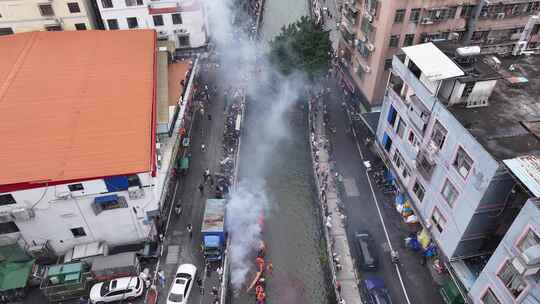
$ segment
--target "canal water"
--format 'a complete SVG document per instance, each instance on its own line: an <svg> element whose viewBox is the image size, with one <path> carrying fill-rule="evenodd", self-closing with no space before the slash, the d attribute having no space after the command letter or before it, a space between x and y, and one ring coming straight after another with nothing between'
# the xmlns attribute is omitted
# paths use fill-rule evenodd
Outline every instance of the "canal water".
<svg viewBox="0 0 540 304"><path fill-rule="evenodd" d="M268 206L266 212L264 229L262 237L267 246L267 260L273 264L273 270L267 285L267 299L269 303L290 304L323 304L330 303L328 281L325 276L325 253L319 212L313 191L312 170L308 143L307 116L300 103L292 103L277 112L269 96L275 96L276 100L281 98L274 85L261 94L266 96L263 102L258 102L257 96L248 96L248 105L242 144L239 177L240 182L252 179L253 167L264 167L263 174L256 178L263 178ZM263 22L261 30L261 40L267 42L280 32L281 27L297 20L301 17L309 14L307 0L266 0ZM252 304L255 297L241 294L233 298L233 303ZM260 145L266 140L275 142L266 146L271 151L260 151Z"/></svg>

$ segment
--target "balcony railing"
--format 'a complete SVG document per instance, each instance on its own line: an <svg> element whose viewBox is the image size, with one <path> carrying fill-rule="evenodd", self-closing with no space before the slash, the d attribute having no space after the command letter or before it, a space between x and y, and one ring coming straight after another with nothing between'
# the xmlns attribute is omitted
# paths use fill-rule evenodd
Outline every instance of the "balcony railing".
<svg viewBox="0 0 540 304"><path fill-rule="evenodd" d="M416 96L420 99L427 109L431 109L436 101L437 99L425 86L409 69L397 56L394 56L392 62L392 68L397 75L399 75L402 80L408 84L410 88L414 91Z"/></svg>

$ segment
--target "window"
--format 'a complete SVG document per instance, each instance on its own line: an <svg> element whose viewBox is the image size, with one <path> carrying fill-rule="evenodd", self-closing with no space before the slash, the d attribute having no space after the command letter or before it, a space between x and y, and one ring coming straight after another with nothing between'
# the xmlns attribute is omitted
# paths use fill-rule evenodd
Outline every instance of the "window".
<svg viewBox="0 0 540 304"><path fill-rule="evenodd" d="M416 134L415 136L413 131L410 131L409 134L409 139L408 137L409 142L413 147L414 148L418 147L418 139L416 139Z"/></svg>
<svg viewBox="0 0 540 304"><path fill-rule="evenodd" d="M470 5L464 5L462 8L460 16L462 18L469 18L471 15L475 7L476 6Z"/></svg>
<svg viewBox="0 0 540 304"><path fill-rule="evenodd" d="M422 202L425 194L425 190L418 180L416 180L413 186L413 192L420 202Z"/></svg>
<svg viewBox="0 0 540 304"><path fill-rule="evenodd" d="M441 193L446 202L447 202L452 208L456 199L457 199L458 193L457 189L454 186L448 179L446 179L442 189Z"/></svg>
<svg viewBox="0 0 540 304"><path fill-rule="evenodd" d="M446 221L437 208L434 208L431 218L433 224L437 229L440 233L442 233L445 227L446 223Z"/></svg>
<svg viewBox="0 0 540 304"><path fill-rule="evenodd" d="M76 184L72 184L68 185L68 187L71 192L75 191L79 191L84 190L84 188L82 184L83 183L78 183Z"/></svg>
<svg viewBox="0 0 540 304"><path fill-rule="evenodd" d="M409 16L409 21L413 22L415 23L419 21L420 17L421 9L419 8L414 8L416 9L411 9L411 12Z"/></svg>
<svg viewBox="0 0 540 304"><path fill-rule="evenodd" d="M404 165L402 173L403 177L403 182L406 183L408 179L408 178L410 175L410 170L408 166L406 165Z"/></svg>
<svg viewBox="0 0 540 304"><path fill-rule="evenodd" d="M540 245L540 238L535 232L532 228L529 228L527 232L518 242L517 246L521 252L523 252L529 248L538 245Z"/></svg>
<svg viewBox="0 0 540 304"><path fill-rule="evenodd" d="M42 17L43 16L54 16L54 12L51 4L39 4L39 9Z"/></svg>
<svg viewBox="0 0 540 304"><path fill-rule="evenodd" d="M395 11L394 23L399 23L403 22L405 13L405 9L399 9Z"/></svg>
<svg viewBox="0 0 540 304"><path fill-rule="evenodd" d="M384 148L387 152L390 152L392 144L392 139L388 136L389 135L385 132L383 136L383 140L382 141Z"/></svg>
<svg viewBox="0 0 540 304"><path fill-rule="evenodd" d="M118 23L117 19L108 19L107 22L109 30L115 30L119 29Z"/></svg>
<svg viewBox="0 0 540 304"><path fill-rule="evenodd" d="M384 65L384 69L387 70L391 68L392 68L392 59L386 59Z"/></svg>
<svg viewBox="0 0 540 304"><path fill-rule="evenodd" d="M393 159L394 165L395 163L396 168L401 168L403 164L403 158L399 151L396 149L395 148Z"/></svg>
<svg viewBox="0 0 540 304"><path fill-rule="evenodd" d="M14 222L11 221L9 222L0 223L0 234L7 234L12 233L19 232L19 228L17 226Z"/></svg>
<svg viewBox="0 0 540 304"><path fill-rule="evenodd" d="M431 141L434 146L439 149L441 149L444 144L447 135L447 131L446 130L438 120L436 120L434 124L431 136Z"/></svg>
<svg viewBox="0 0 540 304"><path fill-rule="evenodd" d="M6 205L15 204L17 203L12 195L13 194L2 194L4 195L0 195L0 206Z"/></svg>
<svg viewBox="0 0 540 304"><path fill-rule="evenodd" d="M128 175L127 178L128 184L128 188L133 187L140 187L141 185L140 179L139 179L138 175L134 174L132 175Z"/></svg>
<svg viewBox="0 0 540 304"><path fill-rule="evenodd" d="M511 260L506 260L505 263L497 275L506 287L511 294L512 294L514 298L517 298L525 288L526 284L522 277L518 272L511 262Z"/></svg>
<svg viewBox="0 0 540 304"><path fill-rule="evenodd" d="M67 3L68 8L71 14L72 13L78 13L80 12L80 8L78 3L76 2L69 2L71 3Z"/></svg>
<svg viewBox="0 0 540 304"><path fill-rule="evenodd" d="M48 31L62 31L62 27L59 25L52 25L50 26L45 26L45 30Z"/></svg>
<svg viewBox="0 0 540 304"><path fill-rule="evenodd" d="M86 233L83 227L78 227L70 229L71 232L75 238L82 237L86 236Z"/></svg>
<svg viewBox="0 0 540 304"><path fill-rule="evenodd" d="M163 26L164 24L163 18L162 15L154 15L153 17L153 21L155 26Z"/></svg>
<svg viewBox="0 0 540 304"><path fill-rule="evenodd" d="M415 34L406 34L404 39L403 46L409 46L413 45L414 41Z"/></svg>
<svg viewBox="0 0 540 304"><path fill-rule="evenodd" d="M453 164L456 169L463 178L466 178L472 167L473 162L472 160L465 151L462 147L459 147Z"/></svg>
<svg viewBox="0 0 540 304"><path fill-rule="evenodd" d="M75 26L76 30L86 30L87 28L85 23L79 23L75 24Z"/></svg>
<svg viewBox="0 0 540 304"><path fill-rule="evenodd" d="M125 3L127 7L138 5L143 5L143 0L125 0Z"/></svg>
<svg viewBox="0 0 540 304"><path fill-rule="evenodd" d="M470 83L466 83L461 97L463 98L467 98L469 96L473 89L475 84L474 82L468 82Z"/></svg>
<svg viewBox="0 0 540 304"><path fill-rule="evenodd" d="M456 15L457 9L457 7L451 7L446 10L446 19L454 19Z"/></svg>
<svg viewBox="0 0 540 304"><path fill-rule="evenodd" d="M391 104L388 113L387 120L389 124L393 127L394 127L397 116L397 112L393 106Z"/></svg>
<svg viewBox="0 0 540 304"><path fill-rule="evenodd" d="M91 206L95 214L97 215L104 211L109 210L121 208L127 208L128 206L126 200L123 196L119 196L114 194L112 195L108 195L96 197L95 196L94 201Z"/></svg>
<svg viewBox="0 0 540 304"><path fill-rule="evenodd" d="M128 28L133 29L133 28L137 28L138 26L138 21L136 17L130 17L126 18L126 19L128 26Z"/></svg>
<svg viewBox="0 0 540 304"><path fill-rule="evenodd" d="M493 292L491 288L488 288L485 293L482 297L481 299L484 304L501 304L501 303L498 299Z"/></svg>
<svg viewBox="0 0 540 304"><path fill-rule="evenodd" d="M401 36L397 35L391 35L390 38L389 43L389 47L397 47L399 44L399 37Z"/></svg>
<svg viewBox="0 0 540 304"><path fill-rule="evenodd" d="M14 33L12 28L8 27L9 28L0 28L0 36L5 35L9 35Z"/></svg>
<svg viewBox="0 0 540 304"><path fill-rule="evenodd" d="M112 8L113 6L112 0L101 0L101 1L103 8Z"/></svg>
<svg viewBox="0 0 540 304"><path fill-rule="evenodd" d="M400 116L397 128L397 135L401 138L403 139L404 133L407 126L406 124Z"/></svg>
<svg viewBox="0 0 540 304"><path fill-rule="evenodd" d="M176 13L171 15L172 16L172 20L173 24L182 24L182 20L181 15L180 13Z"/></svg>

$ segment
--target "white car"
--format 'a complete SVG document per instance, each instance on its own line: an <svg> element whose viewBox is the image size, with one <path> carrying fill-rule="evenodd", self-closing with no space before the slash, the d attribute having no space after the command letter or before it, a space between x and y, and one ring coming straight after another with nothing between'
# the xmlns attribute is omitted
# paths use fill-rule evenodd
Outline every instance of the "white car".
<svg viewBox="0 0 540 304"><path fill-rule="evenodd" d="M195 283L195 279L197 270L196 266L189 264L181 264L178 268L172 283L169 293L167 297L167 304L186 304L190 294L192 288Z"/></svg>
<svg viewBox="0 0 540 304"><path fill-rule="evenodd" d="M92 304L107 303L126 299L132 299L140 296L143 292L144 288L142 280L138 277L124 277L98 283L92 286L90 293L90 300Z"/></svg>

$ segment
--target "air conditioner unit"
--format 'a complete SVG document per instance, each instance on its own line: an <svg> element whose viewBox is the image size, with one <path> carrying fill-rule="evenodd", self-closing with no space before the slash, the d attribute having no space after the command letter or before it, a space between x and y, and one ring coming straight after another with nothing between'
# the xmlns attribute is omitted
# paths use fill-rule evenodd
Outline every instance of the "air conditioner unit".
<svg viewBox="0 0 540 304"><path fill-rule="evenodd" d="M422 18L421 23L422 24L426 25L427 24L433 24L433 20L430 18L424 17L426 18Z"/></svg>
<svg viewBox="0 0 540 304"><path fill-rule="evenodd" d="M367 49L371 52L373 52L375 47L374 46L374 45L370 43L366 43L365 45Z"/></svg>
<svg viewBox="0 0 540 304"><path fill-rule="evenodd" d="M460 35L458 32L451 32L448 37L448 40L458 40Z"/></svg>
<svg viewBox="0 0 540 304"><path fill-rule="evenodd" d="M514 257L516 258L512 259L512 264L516 270L520 275L525 276L534 275L540 271L540 265L530 266L525 263L520 257Z"/></svg>
<svg viewBox="0 0 540 304"><path fill-rule="evenodd" d="M137 186L133 187L128 188L128 194L130 199L132 200L136 200L144 197L144 189L141 188Z"/></svg>
<svg viewBox="0 0 540 304"><path fill-rule="evenodd" d="M32 209L20 208L16 208L18 209L13 209L11 212L11 214L15 220L22 221L27 221L34 217L34 213Z"/></svg>
<svg viewBox="0 0 540 304"><path fill-rule="evenodd" d="M505 13L497 13L496 15L496 19L501 20L505 18Z"/></svg>
<svg viewBox="0 0 540 304"><path fill-rule="evenodd" d="M521 255L521 257L527 265L533 265L540 266L540 244L538 245L532 246L525 250Z"/></svg>
<svg viewBox="0 0 540 304"><path fill-rule="evenodd" d="M166 36L169 34L165 31L158 31L158 36Z"/></svg>
<svg viewBox="0 0 540 304"><path fill-rule="evenodd" d="M8 222L13 221L13 218L11 214L7 212L1 212L0 215L0 223Z"/></svg>

